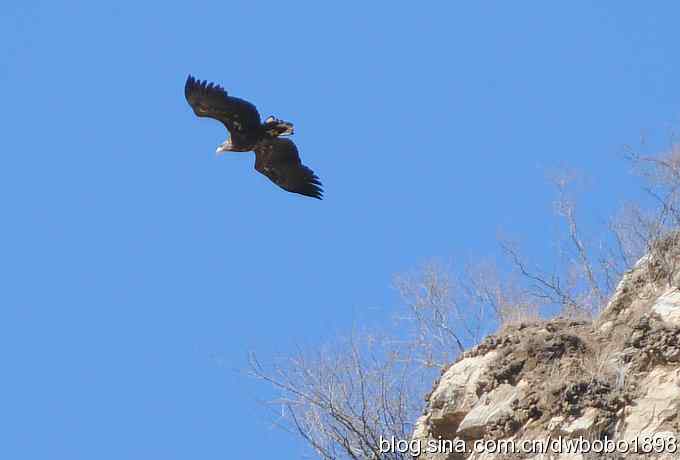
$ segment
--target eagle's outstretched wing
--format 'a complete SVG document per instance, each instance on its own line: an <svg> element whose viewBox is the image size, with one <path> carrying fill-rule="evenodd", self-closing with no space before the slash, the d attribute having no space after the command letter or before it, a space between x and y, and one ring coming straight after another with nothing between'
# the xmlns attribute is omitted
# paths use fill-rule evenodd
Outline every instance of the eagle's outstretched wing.
<svg viewBox="0 0 680 460"><path fill-rule="evenodd" d="M285 190L319 199L322 199L323 193L321 182L311 169L302 164L296 146L291 140L283 138L271 138L259 143L255 150L256 156L255 169L266 176L276 184Z"/></svg>
<svg viewBox="0 0 680 460"><path fill-rule="evenodd" d="M214 118L222 122L233 136L246 136L257 131L260 126L260 116L255 106L247 101L230 96L221 86L205 81L196 80L193 76L189 75L185 84L185 98L197 116Z"/></svg>

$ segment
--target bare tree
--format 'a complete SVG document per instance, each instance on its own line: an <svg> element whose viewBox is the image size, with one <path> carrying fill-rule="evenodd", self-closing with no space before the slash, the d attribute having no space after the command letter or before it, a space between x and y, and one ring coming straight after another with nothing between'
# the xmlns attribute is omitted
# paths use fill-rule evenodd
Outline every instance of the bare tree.
<svg viewBox="0 0 680 460"><path fill-rule="evenodd" d="M563 232L556 242L558 264L550 271L531 266L522 256L517 244L501 240L501 247L525 282L527 292L546 308L553 306L552 310L564 316L587 320L591 320L598 316L604 307L630 261L636 256L628 229L621 223L610 223L609 232L600 232L598 239L584 235L583 228L578 218L578 212L575 199L570 196L569 189L577 177L572 173L552 178L557 191L557 198L554 203L555 214L560 221Z"/></svg>
<svg viewBox="0 0 680 460"><path fill-rule="evenodd" d="M627 233L620 232L623 239L628 238L628 245L638 252L650 254L661 267L668 283L672 285L680 267L680 204L680 144L674 142L675 138L672 134L670 148L660 155L643 155L628 147L626 157L633 165L636 172L646 181L643 189L652 202L651 206L644 208L639 205L632 205L622 227L626 229Z"/></svg>
<svg viewBox="0 0 680 460"><path fill-rule="evenodd" d="M263 366L253 353L250 359L250 371L253 376L268 383L278 391L279 397L269 403L276 411L276 425L299 436L323 459L381 459L398 460L410 458L409 452L385 449L381 440L410 440L414 424L423 406L423 396L438 373L468 347L497 328L500 323L532 319L538 308L501 279L495 267L489 264L468 266L458 276L436 264L428 264L417 275L399 276L395 282L405 301L407 314L401 316L400 338L378 338L368 335L357 335L311 352L302 351L271 366Z"/></svg>
<svg viewBox="0 0 680 460"><path fill-rule="evenodd" d="M425 382L415 374L410 357L372 338L359 339L352 337L336 347L326 347L314 353L299 353L269 368L262 365L253 353L250 360L252 375L274 386L280 394L280 398L269 403L282 410L276 424L282 428L298 435L322 458L327 460L346 458L355 460L372 459L404 460L410 456L404 452L386 449L383 441L391 439L409 440L413 429L413 424L421 408Z"/></svg>
<svg viewBox="0 0 680 460"><path fill-rule="evenodd" d="M417 274L403 274L396 277L394 283L406 307L406 313L398 316L413 358L423 367L442 368L450 363L460 354L503 325L538 319L539 303L518 287L517 279L502 275L495 264L486 262L465 265L457 273L437 263L427 263Z"/></svg>
<svg viewBox="0 0 680 460"><path fill-rule="evenodd" d="M450 273L437 264L429 263L418 274L405 274L396 276L394 284L407 307L406 313L396 317L405 325L404 330L408 345L414 352L414 358L425 367L441 367L452 361L454 357L465 350L463 334L475 335L470 329L472 322L463 320L464 313L453 294L455 289Z"/></svg>
<svg viewBox="0 0 680 460"><path fill-rule="evenodd" d="M575 200L569 197L568 189L574 180L574 175L561 176L553 180L558 192L558 198L555 203L556 214L563 224L564 238L558 242L560 266L548 272L531 266L522 256L516 244L502 240L501 246L518 272L524 277L528 293L545 305L553 305L561 315L593 320L601 312L625 271L629 270L646 254L653 256L668 284L672 284L680 269L680 162L680 146L674 143L668 151L660 155L640 155L628 146L626 156L644 181L643 190L650 199L650 204L626 203L622 212L609 222L607 231L600 232L597 238L585 237L580 224Z"/></svg>
<svg viewBox="0 0 680 460"><path fill-rule="evenodd" d="M526 293L522 286L519 278L512 273L502 273L494 262L480 262L467 265L459 279L458 285L463 295L463 299L472 311L488 310L494 319L485 329L480 331L484 335L478 334L474 339L474 343L478 342L496 328L511 324L534 321L539 318L540 303Z"/></svg>

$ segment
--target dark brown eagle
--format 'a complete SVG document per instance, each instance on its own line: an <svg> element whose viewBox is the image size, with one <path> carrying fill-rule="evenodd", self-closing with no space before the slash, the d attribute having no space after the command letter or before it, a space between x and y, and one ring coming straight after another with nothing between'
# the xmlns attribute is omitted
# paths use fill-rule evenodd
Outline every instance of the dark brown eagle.
<svg viewBox="0 0 680 460"><path fill-rule="evenodd" d="M254 105L244 100L230 96L221 86L196 79L189 74L185 86L185 98L197 116L213 118L222 122L231 136L217 148L217 153L221 154L227 151L236 152L255 151L255 169L267 177L276 184L287 191L321 199L323 194L322 185L319 179L311 169L302 164L295 144L289 139L281 137L293 134L293 124L269 116L262 124L258 111Z"/></svg>

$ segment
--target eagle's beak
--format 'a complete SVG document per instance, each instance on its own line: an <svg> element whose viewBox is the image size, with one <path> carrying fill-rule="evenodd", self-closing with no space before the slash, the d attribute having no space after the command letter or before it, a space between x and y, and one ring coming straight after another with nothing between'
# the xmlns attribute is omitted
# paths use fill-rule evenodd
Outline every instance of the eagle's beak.
<svg viewBox="0 0 680 460"><path fill-rule="evenodd" d="M216 155L221 155L225 153L223 152L230 151L232 145L231 143L231 139L228 139L220 145L219 146L216 150Z"/></svg>

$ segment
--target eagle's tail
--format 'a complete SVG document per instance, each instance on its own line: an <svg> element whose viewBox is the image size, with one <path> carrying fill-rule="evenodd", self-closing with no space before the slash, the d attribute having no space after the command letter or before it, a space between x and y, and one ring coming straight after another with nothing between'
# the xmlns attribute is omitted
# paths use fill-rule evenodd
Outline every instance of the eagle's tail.
<svg viewBox="0 0 680 460"><path fill-rule="evenodd" d="M281 120L271 116L265 120L265 130L270 136L275 137L282 136L286 136L294 134L294 127L292 123Z"/></svg>

